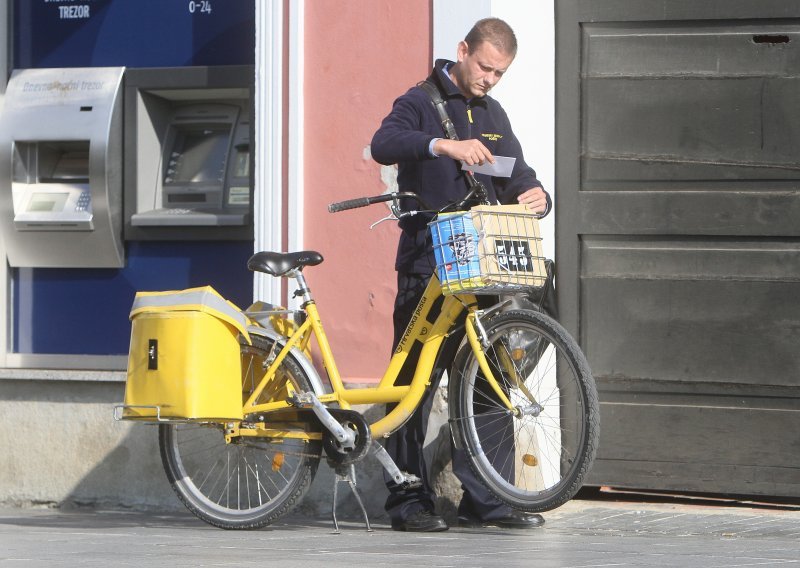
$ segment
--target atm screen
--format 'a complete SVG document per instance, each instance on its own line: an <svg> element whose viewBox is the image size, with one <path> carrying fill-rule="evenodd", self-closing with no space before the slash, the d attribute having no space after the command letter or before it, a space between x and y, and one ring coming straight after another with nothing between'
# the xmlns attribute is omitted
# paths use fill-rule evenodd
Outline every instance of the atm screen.
<svg viewBox="0 0 800 568"><path fill-rule="evenodd" d="M27 212L49 212L60 211L64 209L68 195L67 193L37 192L32 195L27 208Z"/></svg>
<svg viewBox="0 0 800 568"><path fill-rule="evenodd" d="M228 151L230 135L230 126L220 126L197 129L182 129L177 131L167 170L164 179L165 183L223 183L225 175L225 167Z"/></svg>

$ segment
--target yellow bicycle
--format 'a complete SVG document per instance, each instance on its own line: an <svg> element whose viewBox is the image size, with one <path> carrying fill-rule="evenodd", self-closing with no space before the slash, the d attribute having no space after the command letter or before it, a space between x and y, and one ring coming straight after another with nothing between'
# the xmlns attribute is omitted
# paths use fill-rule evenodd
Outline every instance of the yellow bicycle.
<svg viewBox="0 0 800 568"><path fill-rule="evenodd" d="M535 217L512 207L480 207L467 212L440 213L431 226L437 262L432 278L378 386L370 388L345 388L303 271L324 261L319 252L257 252L247 263L251 270L294 280L301 307L295 311L258 302L242 313L208 288L138 295L132 311L133 326L125 404L115 407L116 418L159 423L160 454L170 483L186 507L199 518L221 528L244 529L266 526L298 504L311 484L322 455L341 473L368 455L375 456L397 484L412 485L420 480L400 470L378 441L399 429L419 406L446 341L461 340L448 372L449 420L455 445L465 450L475 473L500 500L517 509L536 513L561 506L578 491L592 464L599 435L598 399L592 373L577 343L559 323L519 298L544 283ZM386 201L398 217L421 213L404 207L415 194L392 193L331 204L331 213ZM393 410L371 424L352 406L394 403ZM420 354L410 385L395 384L412 349ZM313 337L328 378L323 382L308 355Z"/></svg>

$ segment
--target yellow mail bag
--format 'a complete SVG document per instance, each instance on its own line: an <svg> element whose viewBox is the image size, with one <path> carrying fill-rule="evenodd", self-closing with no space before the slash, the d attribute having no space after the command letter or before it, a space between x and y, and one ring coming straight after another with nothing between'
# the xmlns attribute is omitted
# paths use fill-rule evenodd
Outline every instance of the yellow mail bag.
<svg viewBox="0 0 800 568"><path fill-rule="evenodd" d="M122 418L133 420L242 420L242 403L240 336L251 342L247 331L248 319L237 307L223 298L209 286L178 291L137 293L130 314L132 327L125 396Z"/></svg>

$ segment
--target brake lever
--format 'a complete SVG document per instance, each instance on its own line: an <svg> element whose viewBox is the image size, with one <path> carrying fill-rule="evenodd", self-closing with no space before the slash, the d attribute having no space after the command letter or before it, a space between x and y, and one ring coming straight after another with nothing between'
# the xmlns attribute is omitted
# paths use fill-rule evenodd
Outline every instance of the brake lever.
<svg viewBox="0 0 800 568"><path fill-rule="evenodd" d="M393 209L391 214L381 219L370 225L370 229L372 229L381 223L387 221L398 221L402 218L416 215L420 211L403 211L398 213Z"/></svg>
<svg viewBox="0 0 800 568"><path fill-rule="evenodd" d="M374 229L377 226L382 223L386 221L396 221L399 219L398 218L394 213L390 213L390 214L383 218L382 218L375 222L370 225L370 230Z"/></svg>
<svg viewBox="0 0 800 568"><path fill-rule="evenodd" d="M402 209L400 205L399 199L395 198L389 205L389 207L392 213L397 220L407 217L411 217L421 212L417 210L413 210L407 211Z"/></svg>

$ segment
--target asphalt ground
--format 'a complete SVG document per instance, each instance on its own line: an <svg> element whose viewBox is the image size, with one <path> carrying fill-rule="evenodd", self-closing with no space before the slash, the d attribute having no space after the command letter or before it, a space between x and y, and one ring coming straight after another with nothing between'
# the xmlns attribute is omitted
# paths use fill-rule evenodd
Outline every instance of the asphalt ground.
<svg viewBox="0 0 800 568"><path fill-rule="evenodd" d="M186 513L33 508L0 509L0 565L4 568L29 567L120 566L155 567L279 566L286 568L371 566L390 567L458 567L521 566L538 568L655 566L688 568L800 566L800 506L715 499L660 497L618 494L597 499L576 499L556 511L546 513L546 527L530 530L472 529L452 528L446 532L430 534L393 532L382 518L373 520L371 533L355 518L340 519L340 533L335 534L331 520L293 515L269 527L254 531L224 531L204 524Z"/></svg>

